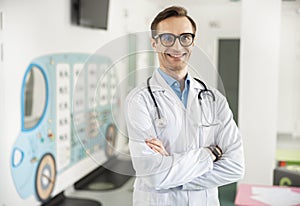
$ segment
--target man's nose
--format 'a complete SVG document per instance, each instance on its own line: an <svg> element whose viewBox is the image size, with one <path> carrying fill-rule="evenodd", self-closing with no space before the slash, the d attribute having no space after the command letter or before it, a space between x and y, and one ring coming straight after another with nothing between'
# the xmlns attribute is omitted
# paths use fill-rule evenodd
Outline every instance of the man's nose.
<svg viewBox="0 0 300 206"><path fill-rule="evenodd" d="M183 48L182 47L182 46L179 40L179 38L176 38L175 41L174 46L173 44L172 48L177 49Z"/></svg>

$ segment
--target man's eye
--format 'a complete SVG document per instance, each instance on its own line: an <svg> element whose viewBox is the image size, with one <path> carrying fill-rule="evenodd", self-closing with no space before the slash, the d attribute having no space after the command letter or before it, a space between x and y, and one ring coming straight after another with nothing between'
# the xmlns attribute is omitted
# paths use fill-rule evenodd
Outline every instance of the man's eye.
<svg viewBox="0 0 300 206"><path fill-rule="evenodd" d="M168 35L164 36L163 35L163 40L169 42L173 41L173 40L172 36Z"/></svg>
<svg viewBox="0 0 300 206"><path fill-rule="evenodd" d="M191 37L189 35L185 35L181 37L182 42L183 41L187 41L191 40Z"/></svg>

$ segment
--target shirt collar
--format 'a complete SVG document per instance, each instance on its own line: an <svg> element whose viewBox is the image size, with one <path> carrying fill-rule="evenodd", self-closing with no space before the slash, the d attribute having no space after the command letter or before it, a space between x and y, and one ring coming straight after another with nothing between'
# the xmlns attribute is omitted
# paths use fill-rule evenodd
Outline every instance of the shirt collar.
<svg viewBox="0 0 300 206"><path fill-rule="evenodd" d="M161 70L162 69L158 68L158 71L160 74L170 87L171 87L177 83L179 87L179 82L175 79ZM188 73L185 80L185 85L189 85L190 81L190 77L189 73Z"/></svg>

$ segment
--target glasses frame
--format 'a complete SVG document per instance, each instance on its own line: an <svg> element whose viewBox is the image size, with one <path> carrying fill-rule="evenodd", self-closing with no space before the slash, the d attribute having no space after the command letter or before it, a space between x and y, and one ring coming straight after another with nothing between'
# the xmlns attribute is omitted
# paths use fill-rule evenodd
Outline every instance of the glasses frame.
<svg viewBox="0 0 300 206"><path fill-rule="evenodd" d="M177 39L178 39L181 46L184 47L188 47L192 45L194 41L195 35L196 34L190 33L183 33L179 35L177 35L170 33L160 33L162 34L158 34L153 37L156 41L159 38L162 45L166 47L171 47L175 44L176 40ZM172 44L168 46L164 45L165 44L161 41L161 37L164 35L167 35L165 34L170 35L174 37L174 40ZM192 40L190 44L188 45L183 45L180 39L183 35L187 35L188 34L192 36Z"/></svg>

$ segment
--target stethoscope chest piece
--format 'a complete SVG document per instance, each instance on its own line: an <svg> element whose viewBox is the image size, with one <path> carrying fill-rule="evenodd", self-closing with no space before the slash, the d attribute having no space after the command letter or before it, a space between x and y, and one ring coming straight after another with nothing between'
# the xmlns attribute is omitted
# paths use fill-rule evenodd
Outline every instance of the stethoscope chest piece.
<svg viewBox="0 0 300 206"><path fill-rule="evenodd" d="M166 127L167 123L166 119L162 117L161 118L157 118L155 121L155 123L157 127L162 128Z"/></svg>

